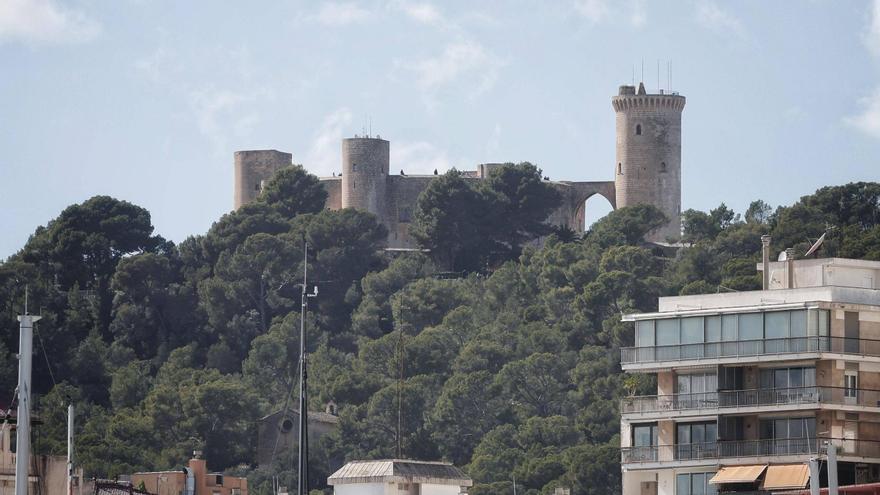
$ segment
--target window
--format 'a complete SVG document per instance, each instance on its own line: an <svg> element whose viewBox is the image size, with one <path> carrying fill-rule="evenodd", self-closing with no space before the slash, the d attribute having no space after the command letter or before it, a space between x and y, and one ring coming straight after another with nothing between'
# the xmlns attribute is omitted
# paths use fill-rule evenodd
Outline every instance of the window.
<svg viewBox="0 0 880 495"><path fill-rule="evenodd" d="M637 347L652 347L655 345L654 332L654 320L642 320L636 322L635 327L636 327L635 342Z"/></svg>
<svg viewBox="0 0 880 495"><path fill-rule="evenodd" d="M857 372L853 371L846 371L844 376L845 380L845 391L844 396L847 398L857 398L858 378Z"/></svg>
<svg viewBox="0 0 880 495"><path fill-rule="evenodd" d="M667 172L667 166L665 162L661 162L660 168L660 172L663 173Z"/></svg>
<svg viewBox="0 0 880 495"><path fill-rule="evenodd" d="M704 342L703 327L703 318L700 317L681 318L681 342L686 344L689 343L699 343Z"/></svg>
<svg viewBox="0 0 880 495"><path fill-rule="evenodd" d="M715 443L717 439L717 428L715 422L702 422L698 423L678 423L676 426L676 449L677 459L700 459L712 454L715 448Z"/></svg>
<svg viewBox="0 0 880 495"><path fill-rule="evenodd" d="M710 484L709 482L715 473L685 473L676 475L676 482L675 495L714 495L718 494L716 485Z"/></svg>
<svg viewBox="0 0 880 495"><path fill-rule="evenodd" d="M618 163L617 169L617 173L618 175L622 175L622 163Z"/></svg>
<svg viewBox="0 0 880 495"><path fill-rule="evenodd" d="M637 124L636 127L636 135L641 135L642 133L642 128L640 124Z"/></svg>
<svg viewBox="0 0 880 495"><path fill-rule="evenodd" d="M352 172L356 172L357 170L357 164L354 164L353 162L352 167Z"/></svg>
<svg viewBox="0 0 880 495"><path fill-rule="evenodd" d="M684 374L676 375L676 393L681 394L694 394L712 392L717 392L717 375L714 373L700 373L696 374Z"/></svg>
<svg viewBox="0 0 880 495"><path fill-rule="evenodd" d="M762 419L759 424L759 432L761 440L760 446L761 454L774 454L778 455L801 454L812 452L818 447L815 445L816 431L815 417L801 417L797 418L784 418Z"/></svg>
<svg viewBox="0 0 880 495"><path fill-rule="evenodd" d="M648 447L657 445L657 425L653 423L651 424L641 424L633 425L632 433L633 439L633 447Z"/></svg>
<svg viewBox="0 0 880 495"><path fill-rule="evenodd" d="M669 319L656 320L656 345L660 346L667 345L676 345L680 343L680 339L679 326L680 320L676 318Z"/></svg>
<svg viewBox="0 0 880 495"><path fill-rule="evenodd" d="M792 388L815 387L815 367L791 367L787 368L764 369L760 370L760 389L777 389Z"/></svg>

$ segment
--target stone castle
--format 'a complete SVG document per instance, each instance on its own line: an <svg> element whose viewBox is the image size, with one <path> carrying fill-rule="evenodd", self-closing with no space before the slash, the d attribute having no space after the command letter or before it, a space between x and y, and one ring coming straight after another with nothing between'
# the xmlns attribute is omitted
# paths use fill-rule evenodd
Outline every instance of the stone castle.
<svg viewBox="0 0 880 495"><path fill-rule="evenodd" d="M616 114L616 162L613 181L548 181L562 193L563 203L548 219L548 223L568 227L579 234L585 230L585 201L595 194L604 196L615 208L638 204L652 204L667 214L669 222L649 234L647 240L659 243L677 240L680 236L681 200L681 115L687 99L676 93L648 94L642 82L638 87L625 85L620 87L618 95L612 98L612 105ZM374 213L389 231L387 247L402 249L417 247L409 234L409 227L419 194L437 175L390 174L390 142L377 137L355 137L342 140L342 173L338 176L320 178L328 193L326 209L338 209L351 207ZM236 209L252 201L259 195L264 183L278 170L292 164L292 154L271 150L235 151L234 205ZM470 180L483 180L501 163L485 163L462 173Z"/></svg>

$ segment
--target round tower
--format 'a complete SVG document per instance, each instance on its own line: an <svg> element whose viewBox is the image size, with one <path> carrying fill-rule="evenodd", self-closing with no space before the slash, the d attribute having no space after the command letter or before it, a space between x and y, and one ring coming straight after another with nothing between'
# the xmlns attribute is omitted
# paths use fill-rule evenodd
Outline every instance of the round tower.
<svg viewBox="0 0 880 495"><path fill-rule="evenodd" d="M650 204L656 206L669 218L669 222L646 236L646 240L653 242L663 242L680 239L681 205L681 115L687 99L679 94L648 94L641 82L637 92L635 86L620 86L618 95L612 98L612 104L616 114L616 153L615 174L616 208L639 204Z"/></svg>
<svg viewBox="0 0 880 495"><path fill-rule="evenodd" d="M390 146L389 141L377 138L359 137L342 139L342 162L343 167L341 208L351 207L370 212L378 216L380 221L384 220L386 197L386 186L389 173L390 155Z"/></svg>

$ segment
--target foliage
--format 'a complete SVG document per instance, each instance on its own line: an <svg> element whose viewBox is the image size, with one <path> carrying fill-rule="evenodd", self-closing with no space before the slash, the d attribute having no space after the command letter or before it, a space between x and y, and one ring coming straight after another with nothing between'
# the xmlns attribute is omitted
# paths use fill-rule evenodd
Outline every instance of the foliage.
<svg viewBox="0 0 880 495"><path fill-rule="evenodd" d="M685 247L672 251L643 243L644 235L666 222L661 212L650 205L618 209L596 223L580 238L543 224L559 197L533 164L505 165L477 185L454 171L432 181L418 202L412 234L431 253L387 257L381 249L387 233L372 215L352 210L326 211L321 183L296 166L279 173L256 202L221 217L207 232L175 246L154 235L148 212L130 203L100 196L70 207L35 233L21 251L0 264L0 324L15 329L27 288L30 307L42 309L35 339L34 387L41 424L39 451L63 453L67 403L77 405L78 457L88 476L111 477L135 471L178 468L195 448L204 451L211 469L248 475L254 490L269 488L273 474L293 487L292 452L277 457L273 466L257 468L254 449L257 419L290 403L297 378L303 245L308 241L310 280L320 288L318 298L310 298L307 319L311 409L318 410L331 399L339 406L340 427L314 444L313 488L322 489L327 475L345 459L398 456L451 460L475 478L474 494L510 493L513 477L522 493L550 493L559 485L584 494L620 492L618 400L628 395L650 393L657 385L649 376L620 374L618 347L632 345L632 324L620 321L620 313L656 310L657 296L755 289L761 282L754 268L760 257L760 235L771 234L774 253L793 246L800 255L823 233L827 235L818 255L880 259L880 185L867 182L828 187L775 210L759 199L741 217L723 204L709 212L685 211ZM0 400L11 396L15 385L17 336L0 333ZM471 271L463 277L434 279L437 270ZM545 236L540 247L522 247L534 236Z"/></svg>

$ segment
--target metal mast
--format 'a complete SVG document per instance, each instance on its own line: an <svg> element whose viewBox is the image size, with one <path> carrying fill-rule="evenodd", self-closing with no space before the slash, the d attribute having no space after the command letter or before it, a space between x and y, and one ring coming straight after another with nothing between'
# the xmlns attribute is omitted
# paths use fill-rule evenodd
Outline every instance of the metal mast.
<svg viewBox="0 0 880 495"><path fill-rule="evenodd" d="M74 405L71 403L68 407L67 454L67 495L74 495L74 468L73 464L74 448Z"/></svg>
<svg viewBox="0 0 880 495"><path fill-rule="evenodd" d="M299 406L299 436L298 455L299 459L298 474L298 495L308 495L309 490L308 467L308 412L307 389L307 366L305 320L308 298L317 296L317 287L312 295L307 292L308 260L308 243L304 241L303 277L301 297L300 354L300 383Z"/></svg>
<svg viewBox="0 0 880 495"><path fill-rule="evenodd" d="M19 372L17 393L18 397L17 417L16 419L17 447L15 468L15 495L28 495L28 470L30 463L30 437L31 383L32 353L33 324L42 317L29 315L26 307L24 315L17 316L20 323Z"/></svg>

